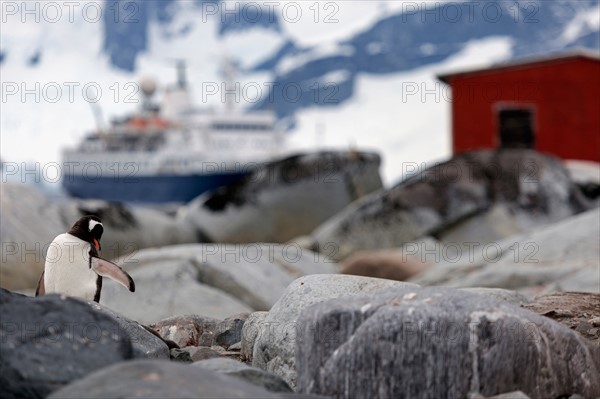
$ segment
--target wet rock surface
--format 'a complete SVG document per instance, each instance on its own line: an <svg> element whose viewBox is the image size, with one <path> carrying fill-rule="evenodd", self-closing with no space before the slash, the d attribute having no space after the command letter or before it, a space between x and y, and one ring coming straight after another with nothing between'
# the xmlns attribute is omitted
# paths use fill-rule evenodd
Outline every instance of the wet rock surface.
<svg viewBox="0 0 600 399"><path fill-rule="evenodd" d="M315 393L343 398L366 397L410 398L415 397L467 397L471 394L489 396L519 390L532 397L553 398L578 394L584 397L597 397L600 393L600 381L594 377L600 372L600 348L591 345L577 333L554 321L508 303L465 292L435 287L428 288L400 287L369 294L323 302L306 309L298 321L313 333L296 340L297 356L298 388L300 392ZM425 367L414 367L417 362Z"/></svg>

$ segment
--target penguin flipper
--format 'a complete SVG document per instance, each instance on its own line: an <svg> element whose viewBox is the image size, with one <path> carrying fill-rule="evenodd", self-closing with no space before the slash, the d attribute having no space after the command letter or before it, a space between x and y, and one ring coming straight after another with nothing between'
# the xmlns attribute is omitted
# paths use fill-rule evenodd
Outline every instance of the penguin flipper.
<svg viewBox="0 0 600 399"><path fill-rule="evenodd" d="M112 279L121 284L131 292L135 292L135 284L133 280L130 275L117 265L107 260L100 258L92 256L91 259L91 265L93 270L99 275L103 277L107 277Z"/></svg>
<svg viewBox="0 0 600 399"><path fill-rule="evenodd" d="M42 271L42 273L39 279L36 287L35 296L36 297L43 295L45 295L45 290L44 273L46 272Z"/></svg>

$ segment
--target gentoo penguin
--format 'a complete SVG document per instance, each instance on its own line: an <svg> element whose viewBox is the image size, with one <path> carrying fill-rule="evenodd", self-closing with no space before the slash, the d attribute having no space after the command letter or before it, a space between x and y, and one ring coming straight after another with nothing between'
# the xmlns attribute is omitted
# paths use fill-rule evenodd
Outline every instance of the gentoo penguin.
<svg viewBox="0 0 600 399"><path fill-rule="evenodd" d="M103 233L103 226L100 219L95 216L84 216L79 219L68 232L57 236L50 245L47 252L44 271L39 279L36 291L36 296L53 293L58 293L82 298L99 302L102 285L102 277L108 277L128 288L131 292L135 292L135 284L131 277L121 268L117 265L99 257L100 245L100 240Z"/></svg>

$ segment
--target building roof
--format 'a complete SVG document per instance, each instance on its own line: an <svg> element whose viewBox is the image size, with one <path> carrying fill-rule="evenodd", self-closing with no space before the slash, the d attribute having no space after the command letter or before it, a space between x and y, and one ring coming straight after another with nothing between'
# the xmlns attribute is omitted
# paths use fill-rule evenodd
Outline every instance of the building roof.
<svg viewBox="0 0 600 399"><path fill-rule="evenodd" d="M527 66L527 67L540 64L550 63L556 61L582 58L600 62L600 53L596 51L588 49L575 49L567 52L553 53L546 55L529 57L491 65L490 67L473 69L441 74L437 76L440 81L448 84L452 78L460 76L465 76L488 72L522 67Z"/></svg>

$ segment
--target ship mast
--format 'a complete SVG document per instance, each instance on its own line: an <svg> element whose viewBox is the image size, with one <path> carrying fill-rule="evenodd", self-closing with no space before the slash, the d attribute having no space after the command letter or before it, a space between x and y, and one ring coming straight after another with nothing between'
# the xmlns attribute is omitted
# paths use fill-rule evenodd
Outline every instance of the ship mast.
<svg viewBox="0 0 600 399"><path fill-rule="evenodd" d="M186 64L185 60L178 60L176 64L177 74L177 87L182 90L186 90L187 89L187 85Z"/></svg>
<svg viewBox="0 0 600 399"><path fill-rule="evenodd" d="M225 89L225 108L228 113L232 113L235 109L238 98L238 91L237 83L235 79L236 75L236 71L234 66L231 60L228 56L224 56L222 60L222 66L221 71L224 79ZM230 98L233 93L233 100Z"/></svg>

